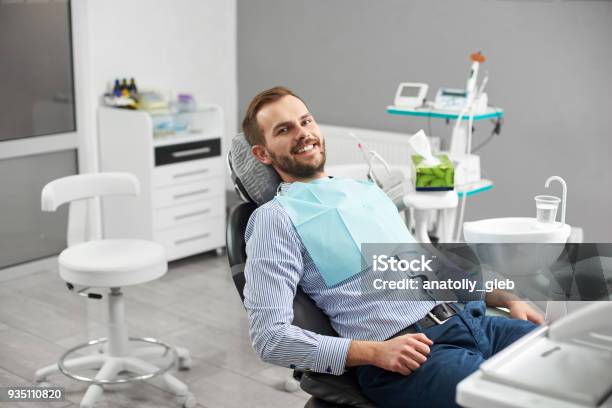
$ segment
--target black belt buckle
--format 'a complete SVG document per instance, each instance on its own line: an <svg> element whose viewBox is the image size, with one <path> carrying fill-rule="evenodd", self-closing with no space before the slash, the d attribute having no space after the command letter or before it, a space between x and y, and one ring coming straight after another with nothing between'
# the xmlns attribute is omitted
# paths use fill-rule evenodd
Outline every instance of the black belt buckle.
<svg viewBox="0 0 612 408"><path fill-rule="evenodd" d="M428 316L435 322L439 325L443 324L453 316L457 313L455 311L451 306L444 304L439 304L432 309L428 312Z"/></svg>

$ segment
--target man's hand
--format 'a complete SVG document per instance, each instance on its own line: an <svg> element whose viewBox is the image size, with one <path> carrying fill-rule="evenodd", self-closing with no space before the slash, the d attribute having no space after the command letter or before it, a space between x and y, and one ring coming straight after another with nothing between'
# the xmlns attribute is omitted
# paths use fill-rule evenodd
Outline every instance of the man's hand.
<svg viewBox="0 0 612 408"><path fill-rule="evenodd" d="M430 351L430 346L434 343L425 334L421 333L403 335L380 343L378 350L378 357L373 364L388 371L399 373L404 375L408 375L420 367L426 361Z"/></svg>
<svg viewBox="0 0 612 408"><path fill-rule="evenodd" d="M515 295L501 290L494 290L486 295L486 304L490 307L503 307L508 309L512 318L523 320L528 320L534 323L539 324L545 323L542 315L528 304Z"/></svg>
<svg viewBox="0 0 612 408"><path fill-rule="evenodd" d="M539 324L544 323L544 319L541 313L540 313L533 308L527 303L523 301L511 301L507 306L508 309L512 318L523 320L528 320L534 323Z"/></svg>
<svg viewBox="0 0 612 408"><path fill-rule="evenodd" d="M409 374L420 367L426 361L431 349L429 347L434 343L422 333L416 333L403 335L389 340L380 342L372 341L363 341L353 340L350 346L347 359L347 366L353 366L370 364L386 370L399 373L405 375Z"/></svg>

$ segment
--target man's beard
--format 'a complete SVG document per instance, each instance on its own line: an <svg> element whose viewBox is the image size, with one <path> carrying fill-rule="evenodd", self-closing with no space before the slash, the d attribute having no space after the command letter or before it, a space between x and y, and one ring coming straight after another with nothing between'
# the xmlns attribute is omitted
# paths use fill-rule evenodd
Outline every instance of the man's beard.
<svg viewBox="0 0 612 408"><path fill-rule="evenodd" d="M325 142L321 139L320 148L321 160L318 164L304 163L297 162L291 155L275 155L273 152L269 151L273 164L284 172L296 178L310 178L323 171L326 159L325 150Z"/></svg>

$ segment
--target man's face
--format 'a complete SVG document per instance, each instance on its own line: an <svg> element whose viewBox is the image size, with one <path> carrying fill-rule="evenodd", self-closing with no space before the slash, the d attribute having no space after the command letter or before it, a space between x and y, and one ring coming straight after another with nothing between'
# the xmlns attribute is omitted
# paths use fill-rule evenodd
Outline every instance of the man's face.
<svg viewBox="0 0 612 408"><path fill-rule="evenodd" d="M258 159L266 164L272 165L284 181L294 181L307 178L312 178L323 171L325 160L325 145L318 126L305 105L299 98L288 95L263 107L257 114L257 121L266 141L265 146L253 145L253 152Z"/></svg>

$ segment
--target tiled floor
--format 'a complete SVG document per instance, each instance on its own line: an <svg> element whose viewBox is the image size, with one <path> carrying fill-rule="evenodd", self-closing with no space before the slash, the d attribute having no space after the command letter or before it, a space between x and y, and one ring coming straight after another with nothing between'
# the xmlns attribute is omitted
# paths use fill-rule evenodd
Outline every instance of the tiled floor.
<svg viewBox="0 0 612 408"><path fill-rule="evenodd" d="M200 407L220 408L247 407L303 407L308 397L302 390L291 394L282 390L283 383L290 374L289 370L268 365L258 360L250 346L246 314L231 280L225 256L218 257L213 254L206 254L170 264L170 271L162 278L149 284L125 288L126 312L131 335L157 337L174 345L186 347L190 350L193 360L192 370L175 373L197 397ZM47 271L0 283L0 385L31 384L36 369L52 363L68 348L92 338L103 336L107 302L86 299L70 293L55 271ZM99 408L178 407L173 396L149 384L133 384L107 387ZM65 402L50 404L33 403L20 405L0 403L0 407L77 407L87 385L69 380L60 374L49 378L52 383L66 387L67 397Z"/></svg>

